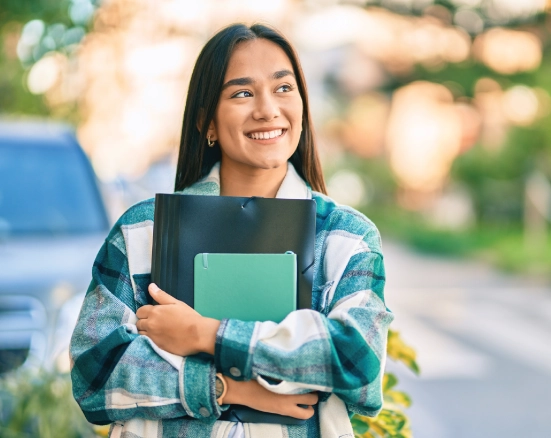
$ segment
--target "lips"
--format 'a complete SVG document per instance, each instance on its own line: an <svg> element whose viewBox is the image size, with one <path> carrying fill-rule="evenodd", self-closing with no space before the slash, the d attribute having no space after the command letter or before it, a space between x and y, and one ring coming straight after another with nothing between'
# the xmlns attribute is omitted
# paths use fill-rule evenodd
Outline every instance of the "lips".
<svg viewBox="0 0 551 438"><path fill-rule="evenodd" d="M246 134L247 137L256 140L264 140L273 139L282 136L286 131L286 129L274 129L276 130L265 131L261 131L253 132Z"/></svg>

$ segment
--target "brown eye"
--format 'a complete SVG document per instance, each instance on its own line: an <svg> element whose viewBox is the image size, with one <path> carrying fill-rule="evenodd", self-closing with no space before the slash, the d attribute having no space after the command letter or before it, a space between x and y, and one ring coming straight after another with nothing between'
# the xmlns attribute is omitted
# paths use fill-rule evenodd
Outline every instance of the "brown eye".
<svg viewBox="0 0 551 438"><path fill-rule="evenodd" d="M288 92L293 90L293 87L291 85L287 84L281 86L275 91L278 92Z"/></svg>
<svg viewBox="0 0 551 438"><path fill-rule="evenodd" d="M237 98L252 97L252 93L251 93L248 91L240 91L232 96L232 98Z"/></svg>

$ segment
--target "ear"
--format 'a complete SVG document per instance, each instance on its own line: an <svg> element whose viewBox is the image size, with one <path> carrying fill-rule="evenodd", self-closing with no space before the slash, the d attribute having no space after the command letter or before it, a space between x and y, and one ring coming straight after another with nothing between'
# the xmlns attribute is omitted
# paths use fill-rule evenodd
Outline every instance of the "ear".
<svg viewBox="0 0 551 438"><path fill-rule="evenodd" d="M210 134L211 140L215 141L218 137L217 136L216 127L213 119L211 121L207 130L207 138ZM200 109L199 114L199 118L198 118L196 126L200 133L201 129L204 119L204 114L203 109Z"/></svg>
<svg viewBox="0 0 551 438"><path fill-rule="evenodd" d="M216 141L218 139L217 132L215 124L213 120L211 120L207 132L207 136L211 136L210 137L212 141Z"/></svg>

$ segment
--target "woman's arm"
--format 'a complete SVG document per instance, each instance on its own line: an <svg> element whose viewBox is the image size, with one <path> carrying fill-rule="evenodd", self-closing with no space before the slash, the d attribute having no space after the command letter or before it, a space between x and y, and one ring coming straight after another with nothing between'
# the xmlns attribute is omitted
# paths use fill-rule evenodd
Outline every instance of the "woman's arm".
<svg viewBox="0 0 551 438"><path fill-rule="evenodd" d="M348 404L350 409L368 415L374 415L382 408L382 392L381 385L386 355L386 343L388 327L393 317L385 305L383 292L385 279L378 231L371 224L362 235L356 236L335 224L319 248L322 252L318 270L324 281L317 300L319 312L305 309L293 312L279 324L269 322L255 323L232 320L223 320L218 331L215 359L217 367L225 374L244 379L259 377L259 381L269 389L282 393L293 393L316 390L335 393ZM270 379L284 382L271 385Z"/></svg>
<svg viewBox="0 0 551 438"><path fill-rule="evenodd" d="M137 323L138 333L151 339L162 349L181 356L187 356L203 353L214 354L216 335L220 325L220 321L202 316L189 306L159 289L155 284L151 284L148 289L152 297L158 304L154 306L148 305L140 307L136 313L139 319ZM278 394L268 390L254 380L240 381L227 378L228 389L223 401L227 404L239 404L248 406L261 411L291 416L302 419L309 419L314 413L312 406L318 402L318 393L296 394ZM298 407L303 404L307 407Z"/></svg>
<svg viewBox="0 0 551 438"><path fill-rule="evenodd" d="M165 345L156 343L149 337L138 334L136 313L151 306L145 306L149 275L131 273L125 240L130 238L116 225L100 249L94 264L91 283L85 298L71 342L70 352L73 365L71 372L74 396L89 421L96 424L106 424L138 417L153 420L187 417L214 419L220 415L221 410L216 400L214 380L216 372L212 361L194 356L186 357L169 353ZM225 402L233 400L260 410L308 419L313 413L313 408L303 409L296 406L299 404L311 405L317 403L317 395L313 394L290 397L273 393L263 388L256 382L236 382L232 380ZM179 327L169 327L169 333L176 333ZM211 342L214 349L215 327ZM147 244L141 250L147 252Z"/></svg>
<svg viewBox="0 0 551 438"><path fill-rule="evenodd" d="M260 411L293 417L305 420L311 418L315 412L313 407L318 401L318 394L314 392L303 394L277 394L263 387L256 380L240 381L236 381L226 376L226 381L228 385L227 393L224 399L224 403L244 405Z"/></svg>
<svg viewBox="0 0 551 438"><path fill-rule="evenodd" d="M384 304L383 290L385 281L383 261L380 251L378 230L371 224L362 235L346 232L335 225L336 231L325 239L320 263L324 285L318 298L320 312L305 310L294 311L280 325L272 322L245 322L231 319L220 322L202 317L184 303L178 302L179 312L160 305L150 309L155 313L144 321L154 322L155 329L148 331L148 335L169 351L184 354L215 351L216 367L228 376L244 381L257 378L268 390L284 394L293 394L314 391L334 392L346 402L352 410L373 416L382 406L381 382L385 361L387 329L393 317ZM167 326L178 325L177 333L187 333L184 337L166 338ZM152 285L150 289L152 296L163 301L173 299ZM148 329L148 322L140 322L140 328ZM269 379L281 382L272 385ZM212 344L216 335L216 347Z"/></svg>
<svg viewBox="0 0 551 438"><path fill-rule="evenodd" d="M118 420L122 421L136 417L151 419L172 418L187 416L198 418L216 418L221 414L214 391L215 368L212 361L194 357L182 358L163 351L148 338L139 335L135 326L137 309L146 302L147 291L140 287L140 275L131 275L127 250L128 233L124 231L125 214L115 226L100 250L93 267L92 280L85 298L71 341L70 352L73 365L71 372L74 396L89 421L98 424L106 424ZM141 225L133 223L134 230Z"/></svg>

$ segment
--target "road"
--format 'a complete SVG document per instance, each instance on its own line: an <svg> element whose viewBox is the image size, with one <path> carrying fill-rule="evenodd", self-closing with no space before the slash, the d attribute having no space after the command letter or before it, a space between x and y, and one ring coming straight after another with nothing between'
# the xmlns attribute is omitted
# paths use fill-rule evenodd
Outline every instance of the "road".
<svg viewBox="0 0 551 438"><path fill-rule="evenodd" d="M386 369L396 373L400 381L398 387L412 395L413 405L407 411L410 417L415 438L514 438L551 437L551 285L519 277L507 276L477 262L442 259L417 254L396 243L385 241L383 237L388 282L385 293L388 307L394 312L396 318L391 327L400 332L404 340L417 350L422 376L417 377L400 364L389 361Z"/></svg>

